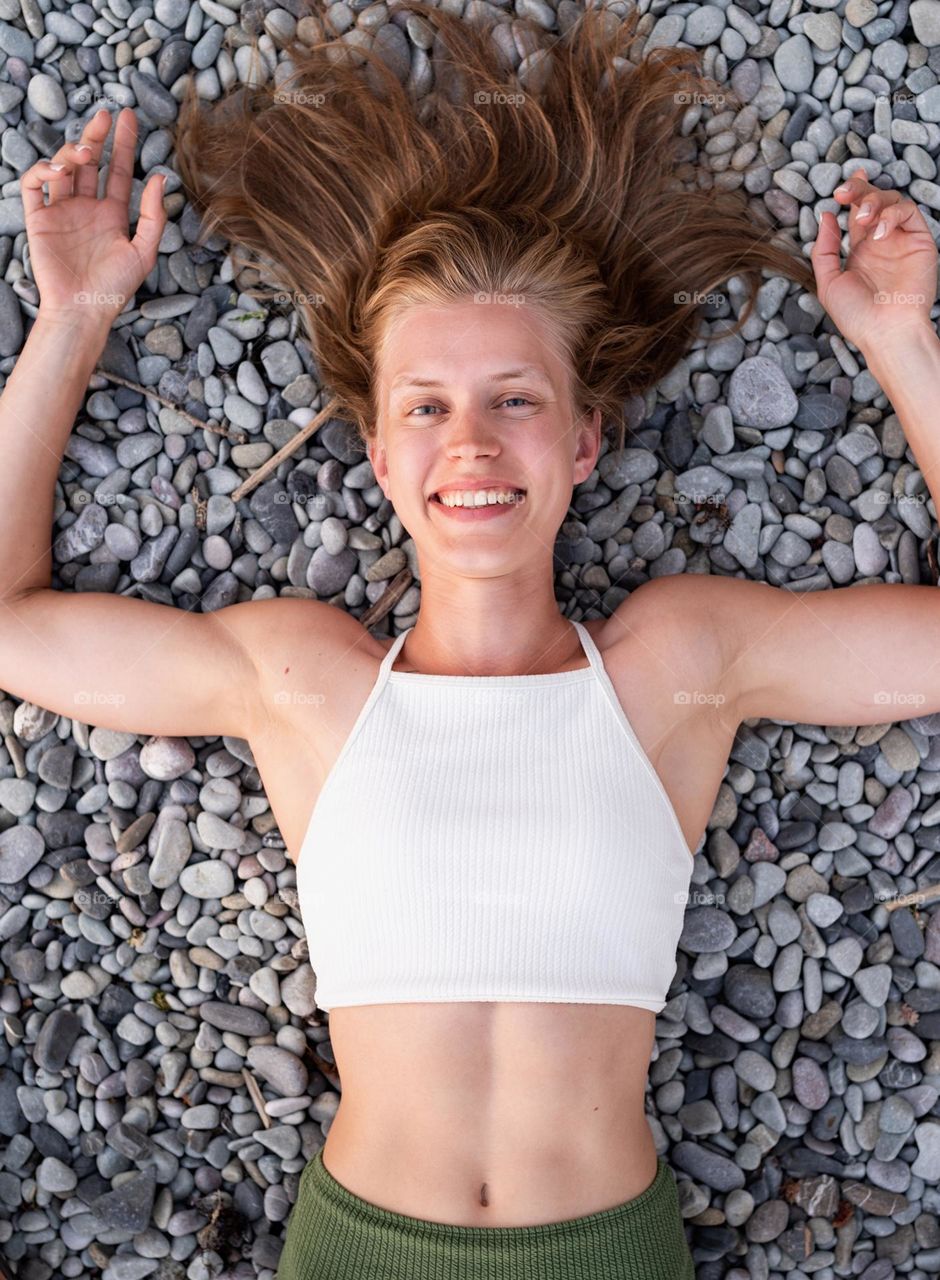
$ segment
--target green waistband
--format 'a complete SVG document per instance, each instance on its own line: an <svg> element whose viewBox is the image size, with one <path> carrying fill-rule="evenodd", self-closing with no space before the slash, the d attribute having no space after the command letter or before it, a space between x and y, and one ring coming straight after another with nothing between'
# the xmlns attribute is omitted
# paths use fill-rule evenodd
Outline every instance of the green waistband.
<svg viewBox="0 0 940 1280"><path fill-rule="evenodd" d="M660 1156L654 1180L645 1190L622 1204L590 1214L550 1223L513 1227L476 1227L430 1221L387 1210L354 1194L333 1177L322 1161L322 1147L306 1165L300 1179L297 1200L289 1219L276 1280L694 1280L694 1268L681 1217L674 1174Z"/></svg>

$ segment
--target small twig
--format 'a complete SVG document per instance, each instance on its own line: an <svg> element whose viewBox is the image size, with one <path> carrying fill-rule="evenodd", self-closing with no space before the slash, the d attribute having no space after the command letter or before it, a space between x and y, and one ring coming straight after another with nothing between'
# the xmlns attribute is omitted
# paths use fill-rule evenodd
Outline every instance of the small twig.
<svg viewBox="0 0 940 1280"><path fill-rule="evenodd" d="M237 444L245 443L247 438L243 432L235 432L211 421L205 422L188 413L178 405L156 393L152 388L147 388L113 373L97 365L93 371L109 380L126 387L154 400L177 413L196 428L201 428L222 435Z"/></svg>
<svg viewBox="0 0 940 1280"><path fill-rule="evenodd" d="M908 894L903 895L893 901L882 904L889 913L901 907L923 902L924 899L940 893L940 884L934 884Z"/></svg>
<svg viewBox="0 0 940 1280"><path fill-rule="evenodd" d="M229 495L232 501L236 502L255 487L288 456L310 437L326 419L332 416L339 403L338 398L332 398L323 409L279 450L275 453Z"/></svg>
<svg viewBox="0 0 940 1280"><path fill-rule="evenodd" d="M362 626L367 629L375 625L390 611L411 585L413 578L410 568L406 566L402 569L391 580L383 593L367 611L362 614L359 620Z"/></svg>
<svg viewBox="0 0 940 1280"><path fill-rule="evenodd" d="M250 1071L243 1066L242 1073L247 1089L265 1128L270 1128L271 1120L266 1111L263 1096L257 1083Z"/></svg>

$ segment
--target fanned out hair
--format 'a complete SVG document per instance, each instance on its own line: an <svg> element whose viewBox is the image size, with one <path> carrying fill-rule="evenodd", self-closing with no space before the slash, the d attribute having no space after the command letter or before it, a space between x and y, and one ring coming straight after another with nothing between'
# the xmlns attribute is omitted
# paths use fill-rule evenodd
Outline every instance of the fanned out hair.
<svg viewBox="0 0 940 1280"><path fill-rule="evenodd" d="M699 335L702 299L736 274L750 291L732 333L749 318L763 269L814 289L814 275L805 258L758 199L717 187L690 163L695 143L679 131L690 102L742 105L731 89L701 74L697 50L658 47L630 62L638 10L621 20L605 7L587 7L561 36L479 1L468 8L484 19L471 22L417 0L390 4L393 23L419 36L414 68L403 85L382 40L359 28L337 37L314 12L299 26L302 36L271 43L288 54L272 77L275 58L250 38L260 74L207 106L190 80L174 131L177 169L207 237L216 232L231 242L233 261L290 288L324 384L365 441L374 437L378 417L375 371L388 325L410 305L507 298L540 308L572 370L572 410L601 409L603 427L623 447L626 401L666 375ZM523 57L516 73L512 47Z"/></svg>

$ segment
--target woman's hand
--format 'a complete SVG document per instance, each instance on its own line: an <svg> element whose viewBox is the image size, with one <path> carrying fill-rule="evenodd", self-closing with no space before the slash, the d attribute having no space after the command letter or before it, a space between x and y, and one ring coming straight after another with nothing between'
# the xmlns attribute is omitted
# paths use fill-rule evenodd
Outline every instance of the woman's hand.
<svg viewBox="0 0 940 1280"><path fill-rule="evenodd" d="M128 239L129 205L137 130L136 115L126 107L118 113L105 193L98 199L98 164L112 122L109 112L102 108L85 126L80 143L66 143L51 160L40 160L21 177L21 189L33 278L40 291L40 314L55 318L117 317L153 267L166 219L162 201L163 177L154 174L144 187L134 239ZM47 184L51 201L45 205L42 187Z"/></svg>
<svg viewBox="0 0 940 1280"><path fill-rule="evenodd" d="M937 249L928 226L914 202L895 190L884 191L868 183L861 168L832 195L849 205L849 252L844 272L840 260L841 231L835 213L823 212L811 257L820 301L843 335L864 353L873 350L890 333L893 341L907 330L931 328L929 316L937 291ZM875 233L882 223L886 232L876 240Z"/></svg>

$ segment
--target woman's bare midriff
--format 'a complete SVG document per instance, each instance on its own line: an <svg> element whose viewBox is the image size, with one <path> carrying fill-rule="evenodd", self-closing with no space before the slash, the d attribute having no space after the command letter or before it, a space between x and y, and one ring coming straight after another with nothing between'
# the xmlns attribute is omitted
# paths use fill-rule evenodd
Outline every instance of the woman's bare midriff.
<svg viewBox="0 0 940 1280"><path fill-rule="evenodd" d="M657 1173L656 1151L643 1105L655 1030L654 1012L628 1005L498 1001L340 1005L329 1012L330 1040L341 1085L341 1101L323 1148L324 1166L346 1189L379 1207L420 1219L470 1226L539 1226L618 1206L645 1191ZM302 689L330 688L330 697L310 711L305 700L268 699L279 712L260 725L250 744L288 847L299 853L316 798L369 693L388 645L359 635L355 621L336 609L336 633L316 649L300 635L278 668ZM616 686L632 690L627 710L642 742L657 745L656 759L690 841L703 830L733 741L736 724L691 713L677 722L673 692L645 656L662 648L633 613L628 639L615 649L604 646L600 619L586 622ZM670 654L669 670L682 670L686 687L699 688L686 641L680 655ZM567 669L586 665L585 654L573 651Z"/></svg>
<svg viewBox="0 0 940 1280"><path fill-rule="evenodd" d="M396 1213L455 1225L512 1227L550 1223L615 1207L644 1191L654 1179L658 1160L642 1102L656 1024L653 1012L631 1006L519 1002L449 1002L337 1007L330 1015L331 1042L342 1087L342 1099L323 1148L323 1163L335 1179L359 1197Z"/></svg>

